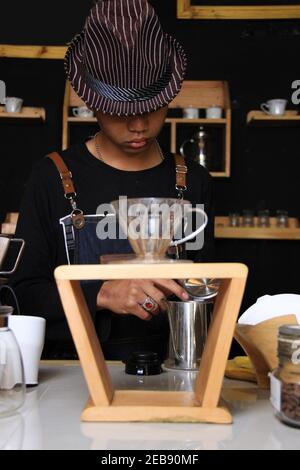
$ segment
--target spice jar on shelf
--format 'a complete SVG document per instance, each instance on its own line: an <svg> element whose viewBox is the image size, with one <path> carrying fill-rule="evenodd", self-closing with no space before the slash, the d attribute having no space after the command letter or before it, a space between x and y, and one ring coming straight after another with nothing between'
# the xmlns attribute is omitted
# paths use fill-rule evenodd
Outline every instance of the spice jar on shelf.
<svg viewBox="0 0 300 470"><path fill-rule="evenodd" d="M271 383L271 401L277 417L283 422L289 425L300 428L300 325L284 325L279 328L278 341L278 357L279 363L278 368L273 371L270 375Z"/></svg>
<svg viewBox="0 0 300 470"><path fill-rule="evenodd" d="M240 214L236 212L230 212L228 218L229 222L229 226L232 227L239 227L240 225Z"/></svg>
<svg viewBox="0 0 300 470"><path fill-rule="evenodd" d="M270 227L270 214L269 210L265 209L267 210L262 210L258 211L257 224L258 227Z"/></svg>
<svg viewBox="0 0 300 470"><path fill-rule="evenodd" d="M283 228L287 228L289 226L289 222L288 211L284 210L277 210L276 213L276 223L277 227Z"/></svg>
<svg viewBox="0 0 300 470"><path fill-rule="evenodd" d="M254 227L255 223L254 222L254 213L252 210L246 209L242 211L242 226L245 227Z"/></svg>

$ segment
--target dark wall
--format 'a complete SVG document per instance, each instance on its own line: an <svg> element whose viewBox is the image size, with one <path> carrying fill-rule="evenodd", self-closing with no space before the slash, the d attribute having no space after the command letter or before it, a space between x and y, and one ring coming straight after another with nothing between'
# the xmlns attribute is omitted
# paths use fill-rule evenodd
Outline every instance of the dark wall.
<svg viewBox="0 0 300 470"><path fill-rule="evenodd" d="M292 80L300 79L299 72L300 21L218 21L176 20L176 0L152 0L166 31L175 35L184 46L189 57L187 79L199 80L222 79L229 81L233 112L231 165L232 173L230 178L215 180L216 213L223 216L234 210L268 208L273 212L279 208L288 209L290 216L299 216L298 195L300 168L299 135L300 127L247 127L246 116L248 110L257 108L261 102L274 97L284 97L290 100ZM0 143L1 161L0 184L0 216L18 209L24 182L29 174L32 163L49 151L60 148L61 138L61 116L64 86L63 63L58 61L0 59L0 78L6 81L9 95L23 96L27 105L45 106L47 114L46 124L31 122L0 123ZM244 302L244 308L254 302L257 297L265 293L298 292L299 242L277 241L249 241L217 240L217 256L221 261L244 261L250 268L250 276ZM81 29L86 14L94 1L78 2L71 0L52 1L37 8L37 1L29 0L25 2L2 2L1 11L3 18L14 17L14 29L11 21L1 21L0 43L23 44L65 44ZM74 131L74 139L82 138L79 129Z"/></svg>

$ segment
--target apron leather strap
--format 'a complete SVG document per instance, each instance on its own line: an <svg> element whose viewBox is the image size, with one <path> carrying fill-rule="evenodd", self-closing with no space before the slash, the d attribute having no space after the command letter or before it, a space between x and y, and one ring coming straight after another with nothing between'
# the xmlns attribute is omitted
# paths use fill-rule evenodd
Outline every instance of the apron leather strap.
<svg viewBox="0 0 300 470"><path fill-rule="evenodd" d="M75 200L76 193L72 178L72 174L69 170L61 156L56 152L49 154L48 156L53 162L59 172L63 187L65 198L69 200L71 204L72 208L72 213L73 221L74 225L81 229L84 225L84 216L82 211L77 208ZM183 192L187 190L186 181L187 168L184 157L178 154L173 155L175 159L176 173L176 183L175 187L178 192L178 198L183 199Z"/></svg>
<svg viewBox="0 0 300 470"><path fill-rule="evenodd" d="M72 174L69 170L61 156L56 152L49 154L48 156L52 161L56 167L60 175L63 187L64 193L65 198L70 202L72 209L72 213L71 213L73 225L78 229L84 228L85 222L84 215L82 210L78 209L75 201L76 193L72 178Z"/></svg>
<svg viewBox="0 0 300 470"><path fill-rule="evenodd" d="M186 182L187 166L186 166L184 157L178 154L174 154L176 169L176 189L178 192L178 198L183 198L183 192L187 190Z"/></svg>
<svg viewBox="0 0 300 470"><path fill-rule="evenodd" d="M65 195L65 196L68 200L72 194L73 195L73 199L76 195L76 194L74 186L72 179L72 174L69 170L65 164L64 160L62 158L57 152L53 152L47 156L52 160L56 167L60 175Z"/></svg>

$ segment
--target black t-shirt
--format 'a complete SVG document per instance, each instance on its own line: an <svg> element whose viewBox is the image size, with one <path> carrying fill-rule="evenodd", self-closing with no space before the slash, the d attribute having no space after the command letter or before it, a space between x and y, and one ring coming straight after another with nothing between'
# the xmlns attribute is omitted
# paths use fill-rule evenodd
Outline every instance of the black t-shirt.
<svg viewBox="0 0 300 470"><path fill-rule="evenodd" d="M30 179L26 186L20 209L20 214L15 237L24 238L26 245L20 264L11 282L19 301L22 314L44 316L47 321L47 340L62 343L70 340L70 336L52 272L59 265L67 264L66 249L60 219L70 213L70 203L65 199L59 173L50 158L44 158L34 166ZM100 204L108 203L122 195L129 197L177 197L174 156L168 152L164 153L165 159L155 167L140 171L127 171L115 169L94 157L89 151L85 143L73 146L60 153L72 174L74 184L77 194L77 205L86 214L95 214ZM188 161L187 190L183 196L193 204L204 204L204 209L208 215L209 222L205 230L205 240L203 249L188 255L193 260L211 261L213 254L213 217L211 179L207 171L196 163ZM100 312L96 314L96 297L101 282L84 285L84 294L93 317L101 315L106 325L106 332L99 331L99 335L109 336L109 313Z"/></svg>

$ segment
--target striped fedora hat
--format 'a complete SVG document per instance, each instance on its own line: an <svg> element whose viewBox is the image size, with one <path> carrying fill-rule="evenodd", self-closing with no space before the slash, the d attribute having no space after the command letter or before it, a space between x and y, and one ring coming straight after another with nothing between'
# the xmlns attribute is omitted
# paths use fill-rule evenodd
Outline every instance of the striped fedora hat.
<svg viewBox="0 0 300 470"><path fill-rule="evenodd" d="M67 76L74 90L90 109L113 115L124 116L152 112L168 104L179 92L183 81L186 67L186 58L183 48L175 39L163 32L157 16L152 6L145 0L99 0L92 9L86 21L83 31L74 38L67 51L65 59L65 68Z"/></svg>

